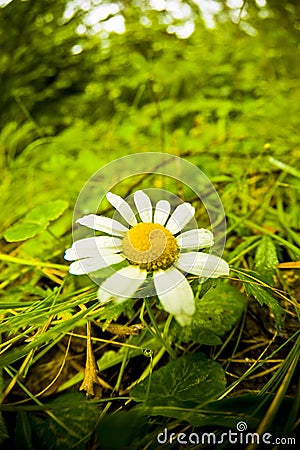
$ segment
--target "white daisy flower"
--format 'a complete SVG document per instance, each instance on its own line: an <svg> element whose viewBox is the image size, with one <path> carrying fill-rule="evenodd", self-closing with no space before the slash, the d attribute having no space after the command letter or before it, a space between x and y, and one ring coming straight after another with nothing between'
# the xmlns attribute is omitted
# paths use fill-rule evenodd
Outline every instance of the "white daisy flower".
<svg viewBox="0 0 300 450"><path fill-rule="evenodd" d="M213 244L213 235L209 230L201 228L182 232L183 228L191 221L195 213L194 207L188 203L181 203L170 215L171 207L167 200L159 200L153 211L151 200L143 191L139 190L134 195L134 200L140 221L138 221L130 205L119 196L109 192L106 197L111 204L127 222L127 227L113 219L92 214L87 215L77 220L78 223L91 229L103 232L107 236L96 236L75 241L65 254L65 260L74 261L70 266L70 273L76 275L88 274L123 261L127 261L128 265L120 269L102 283L98 291L98 297L101 303L113 298L119 302L132 297L145 282L149 273L152 277L157 295L164 309L175 317L181 327L189 324L195 311L195 305L193 291L184 274L189 273L205 278L216 278L220 276L229 274L229 267L226 261L217 256L197 251L201 248L210 248Z"/></svg>

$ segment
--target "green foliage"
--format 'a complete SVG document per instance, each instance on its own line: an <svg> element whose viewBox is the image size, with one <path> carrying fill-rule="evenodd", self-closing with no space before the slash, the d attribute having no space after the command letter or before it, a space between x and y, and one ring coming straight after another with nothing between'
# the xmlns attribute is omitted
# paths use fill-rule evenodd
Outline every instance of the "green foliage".
<svg viewBox="0 0 300 450"><path fill-rule="evenodd" d="M183 422L188 422L194 427L202 427L200 430L207 433L207 428L211 426L224 427L224 431L228 431L229 427L234 431L238 422L242 420L246 422L249 430L256 430L264 416L273 399L273 395L269 394L264 396L263 404L258 396L250 394L243 394L235 397L211 402L203 408L190 408L183 409L174 407L164 408L152 406L142 406L136 407L136 410L145 414L154 416L156 415L172 417ZM284 415L278 415L275 422L269 430L274 432L276 435L280 435L285 425L285 417L287 417L293 405L293 399L287 397L284 399L283 406ZM292 429L290 433L292 436Z"/></svg>
<svg viewBox="0 0 300 450"><path fill-rule="evenodd" d="M102 450L113 450L138 448L135 444L136 438L140 438L149 432L150 427L145 417L139 412L134 410L126 412L121 411L111 415L106 415L96 430L97 440Z"/></svg>
<svg viewBox="0 0 300 450"><path fill-rule="evenodd" d="M252 295L258 301L261 306L266 305L268 306L274 315L277 327L279 328L283 326L283 319L284 311L279 302L270 294L270 290L264 283L263 286L260 282L260 279L256 278L254 273L244 272L240 271L238 274L239 278L244 282L245 290L248 295Z"/></svg>
<svg viewBox="0 0 300 450"><path fill-rule="evenodd" d="M207 345L217 345L222 342L220 338L226 334L236 323L240 318L242 313L245 309L246 304L246 300L245 296L232 286L223 282L218 284L215 288L212 288L200 298L196 298L196 310L193 316L191 325L183 328L176 325L173 331L180 341L185 342L191 341Z"/></svg>
<svg viewBox="0 0 300 450"><path fill-rule="evenodd" d="M144 401L147 405L160 406L180 406L203 405L207 403L217 396L225 387L225 376L224 372L219 364L206 358L204 354L200 353L194 353L185 355L170 362L156 371L148 378L133 388L131 392L131 396L134 400L139 402Z"/></svg>
<svg viewBox="0 0 300 450"><path fill-rule="evenodd" d="M116 321L122 313L126 315L128 317L132 317L134 311L133 310L134 300L130 299L127 301L122 303L122 302L118 303L112 302L109 304L100 312L99 317L100 320L105 320L105 323L109 323L112 321Z"/></svg>
<svg viewBox="0 0 300 450"><path fill-rule="evenodd" d="M77 448L82 450L86 448L86 442L89 438L88 430L92 430L96 423L100 411L98 405L89 402L84 398L83 394L73 393L62 395L58 398L47 403L47 407L55 412L49 415L45 414L41 417L38 417L33 414L28 414L20 413L17 420L15 441L16 445L22 444L22 448L59 449L70 449ZM74 416L74 407L77 413Z"/></svg>
<svg viewBox="0 0 300 450"><path fill-rule="evenodd" d="M272 239L267 236L263 236L258 245L255 257L255 270L258 274L260 279L271 286L274 286L275 282L274 277L276 273L276 268L279 262L277 256L276 248Z"/></svg>
<svg viewBox="0 0 300 450"><path fill-rule="evenodd" d="M56 101L66 95L70 98L70 104L74 105L73 95L83 91L87 81L87 73L83 70L85 57L72 54L72 47L82 41L75 31L80 21L74 17L70 20L64 19L64 11L68 2L49 0L45 2L26 2L15 0L8 4L5 8L1 8L0 27L2 46L0 72L2 91L0 124L13 120L23 121L27 119L34 122L36 137L50 131L55 127L71 123L70 118L66 114L66 105ZM52 115L52 124L45 119ZM7 30L12 30L8 34Z"/></svg>
<svg viewBox="0 0 300 450"><path fill-rule="evenodd" d="M68 202L61 200L56 200L36 207L30 211L25 215L24 219L6 230L4 234L5 239L10 242L17 241L21 241L35 236L43 230L47 228L50 222L51 221L55 220L62 215L68 206Z"/></svg>
<svg viewBox="0 0 300 450"><path fill-rule="evenodd" d="M4 420L2 413L0 413L0 444L1 444L9 437L5 421Z"/></svg>
<svg viewBox="0 0 300 450"><path fill-rule="evenodd" d="M17 414L17 418L15 430L15 444L16 448L24 448L24 450L31 450L33 446L32 443L32 432L29 419L27 414L24 412L20 412Z"/></svg>

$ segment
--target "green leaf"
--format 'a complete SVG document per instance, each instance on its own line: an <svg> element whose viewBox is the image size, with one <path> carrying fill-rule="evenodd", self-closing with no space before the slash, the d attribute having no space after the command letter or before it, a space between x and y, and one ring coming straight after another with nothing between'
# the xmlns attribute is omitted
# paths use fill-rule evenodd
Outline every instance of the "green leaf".
<svg viewBox="0 0 300 450"><path fill-rule="evenodd" d="M238 422L242 420L246 422L249 429L256 429L264 416L274 397L272 394L267 394L262 397L252 394L243 394L238 396L217 401L213 401L205 406L205 412L198 408L186 408L184 409L176 407L160 406L149 406L146 404L137 405L134 409L147 416L162 416L177 419L181 421L190 423L193 426L204 427L204 431L207 431L207 427L216 426L235 429ZM286 422L286 419L289 415L295 401L293 398L288 397L283 400L282 404L283 414L278 414L275 419L274 423L270 424L270 430L278 433L278 430L283 430Z"/></svg>
<svg viewBox="0 0 300 450"><path fill-rule="evenodd" d="M26 214L25 219L29 221L39 222L42 223L52 221L56 219L62 215L68 206L68 202L63 200L54 200L38 206L34 208Z"/></svg>
<svg viewBox="0 0 300 450"><path fill-rule="evenodd" d="M216 333L216 332L198 325L197 319L193 318L191 325L184 327L180 327L177 323L173 326L172 330L172 334L181 342L187 342L191 341L205 345L212 346L218 345L222 344L222 340L220 338Z"/></svg>
<svg viewBox="0 0 300 450"><path fill-rule="evenodd" d="M191 340L195 342L207 345L217 345L221 343L221 337L231 329L236 324L240 317L246 306L246 297L236 288L226 283L221 282L214 288L210 289L201 299L195 299L196 303L196 310L193 316L191 325L184 327L180 327L176 323L172 331L178 338L182 342L187 342Z"/></svg>
<svg viewBox="0 0 300 450"><path fill-rule="evenodd" d="M25 221L16 224L9 228L4 234L5 239L9 242L13 242L25 240L35 236L46 228L46 226L38 223L26 222Z"/></svg>
<svg viewBox="0 0 300 450"><path fill-rule="evenodd" d="M280 169L298 178L300 178L300 171L296 168L290 165L283 163L283 162L276 159L271 156L269 156L268 160L274 165Z"/></svg>
<svg viewBox="0 0 300 450"><path fill-rule="evenodd" d="M27 413L20 411L22 412L18 412L17 416L17 420L15 430L15 448L21 448L25 450L32 450L33 448L31 428Z"/></svg>
<svg viewBox="0 0 300 450"><path fill-rule="evenodd" d="M105 324L104 327L112 321L116 321L119 317L123 313L127 315L128 317L132 316L133 308L133 307L135 300L133 299L129 299L125 301L127 302L112 302L107 304L106 307L101 310L98 316L99 320L105 320Z"/></svg>
<svg viewBox="0 0 300 450"><path fill-rule="evenodd" d="M133 388L131 392L131 397L136 401L146 401L148 405L154 405L158 406L165 405L176 406L195 405L203 405L209 401L216 398L219 393L224 389L226 384L224 371L218 363L209 359L202 353L189 354L170 362L156 371L149 377Z"/></svg>
<svg viewBox="0 0 300 450"><path fill-rule="evenodd" d="M50 221L54 220L61 216L68 206L68 202L61 200L55 200L38 206L34 208L26 214L23 220L15 224L8 228L4 234L4 238L9 242L13 242L25 240L33 237L48 227Z"/></svg>
<svg viewBox="0 0 300 450"><path fill-rule="evenodd" d="M263 236L259 243L256 253L255 258L255 271L259 274L259 278L264 281L271 286L275 285L274 284L274 276L276 273L276 268L279 262L277 256L276 248L274 243L272 239L268 236Z"/></svg>
<svg viewBox="0 0 300 450"><path fill-rule="evenodd" d="M132 410L128 412L121 411L110 415L105 415L99 426L96 428L96 434L100 448L104 450L134 449L139 448L134 443L135 439L145 435L149 429L149 425L146 419L142 414L135 410Z"/></svg>
<svg viewBox="0 0 300 450"><path fill-rule="evenodd" d="M50 415L43 418L30 414L29 416L33 443L41 450L70 450L75 448L79 450L84 450L86 447L86 441L84 440L93 430L100 412L99 406L95 403L90 402L86 400L83 394L75 393L68 393L59 396L52 401L47 403L47 407L54 410L55 421Z"/></svg>
<svg viewBox="0 0 300 450"><path fill-rule="evenodd" d="M269 307L274 315L275 320L277 328L283 327L283 319L284 311L280 304L279 304L277 300L272 297L269 292L270 290L260 285L260 280L251 272L247 273L252 276L247 276L246 272L239 271L238 276L242 281L246 281L244 285L247 295L252 295L258 302L261 306L265 304Z"/></svg>
<svg viewBox="0 0 300 450"><path fill-rule="evenodd" d="M9 438L9 436L7 430L6 424L4 420L1 411L0 413L0 444L4 442L5 440Z"/></svg>

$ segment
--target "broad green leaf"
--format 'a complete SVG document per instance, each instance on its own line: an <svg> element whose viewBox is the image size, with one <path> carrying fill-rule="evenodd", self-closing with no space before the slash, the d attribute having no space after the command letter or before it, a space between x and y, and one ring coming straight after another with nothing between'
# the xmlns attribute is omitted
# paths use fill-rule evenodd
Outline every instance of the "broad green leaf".
<svg viewBox="0 0 300 450"><path fill-rule="evenodd" d="M42 223L52 221L56 219L64 213L68 206L68 202L63 200L54 200L38 206L34 208L26 214L25 219L29 221L33 221L37 222L41 221Z"/></svg>
<svg viewBox="0 0 300 450"><path fill-rule="evenodd" d="M272 239L268 236L263 236L258 246L255 257L255 271L259 274L259 278L263 281L271 286L275 285L274 284L274 276L276 273L276 268L279 262L277 256L276 248L274 243Z"/></svg>
<svg viewBox="0 0 300 450"><path fill-rule="evenodd" d="M151 405L174 405L183 406L188 404L195 405L202 405L215 398L224 389L226 384L224 371L218 363L209 359L202 353L195 353L183 356L175 360L170 362L153 373L152 376L147 378L131 390L131 397L136 401L144 401Z"/></svg>
<svg viewBox="0 0 300 450"><path fill-rule="evenodd" d="M9 242L13 242L25 240L35 236L46 228L46 226L47 225L34 222L24 221L25 222L20 222L14 225L7 230L4 234L5 239Z"/></svg>
<svg viewBox="0 0 300 450"><path fill-rule="evenodd" d="M180 341L185 342L192 341L208 345L217 345L221 343L221 337L226 333L237 323L246 307L246 297L236 288L226 283L220 282L215 288L211 288L201 299L195 298L196 310L193 316L191 325L184 327L180 327L176 324L173 329L173 333L177 336Z"/></svg>
<svg viewBox="0 0 300 450"><path fill-rule="evenodd" d="M144 416L139 412L133 409L127 412L123 411L120 411L114 414L106 415L105 416L96 430L96 434L100 448L104 450L134 449L139 448L134 444L135 439L144 436L148 432L150 425Z"/></svg>
<svg viewBox="0 0 300 450"><path fill-rule="evenodd" d="M205 345L213 346L222 344L222 341L215 331L211 330L211 329L200 326L197 323L197 319L193 318L191 325L183 327L181 327L176 323L172 328L172 332L175 337L181 342L187 342L191 341Z"/></svg>
<svg viewBox="0 0 300 450"><path fill-rule="evenodd" d="M50 221L54 220L61 216L68 206L68 202L61 200L54 200L38 206L29 211L22 220L8 228L4 234L4 238L9 242L13 242L25 240L35 236L42 231L48 227Z"/></svg>
<svg viewBox="0 0 300 450"><path fill-rule="evenodd" d="M39 417L32 414L29 417L33 442L39 443L38 449L42 450L70 450L75 448L79 450L84 450L86 447L86 441L84 440L93 430L98 418L100 411L99 406L95 403L90 402L85 398L83 394L75 393L66 393L61 395L46 405L50 409L54 408L54 415L58 420L56 421L48 415L44 418Z"/></svg>
<svg viewBox="0 0 300 450"><path fill-rule="evenodd" d="M247 276L247 274L239 270L238 274L239 278L243 281L247 281L244 284L247 295L252 295L258 301L261 306L265 304L269 307L274 315L275 319L276 325L279 329L283 324L283 320L284 310L276 299L271 296L269 292L273 292L271 290L264 287L259 284L260 280L255 278L255 274L252 273L254 272L248 273L252 276Z"/></svg>

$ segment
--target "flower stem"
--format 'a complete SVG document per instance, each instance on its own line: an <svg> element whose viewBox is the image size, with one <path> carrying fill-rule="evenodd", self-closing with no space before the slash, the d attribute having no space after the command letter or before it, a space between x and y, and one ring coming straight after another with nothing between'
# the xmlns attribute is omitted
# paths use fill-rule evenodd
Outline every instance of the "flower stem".
<svg viewBox="0 0 300 450"><path fill-rule="evenodd" d="M168 340L163 339L163 338L159 329L151 308L147 300L145 298L144 300L144 304L146 308L152 325L155 330L155 335L161 343L165 349L170 355L174 360L176 358L176 354L167 341Z"/></svg>

